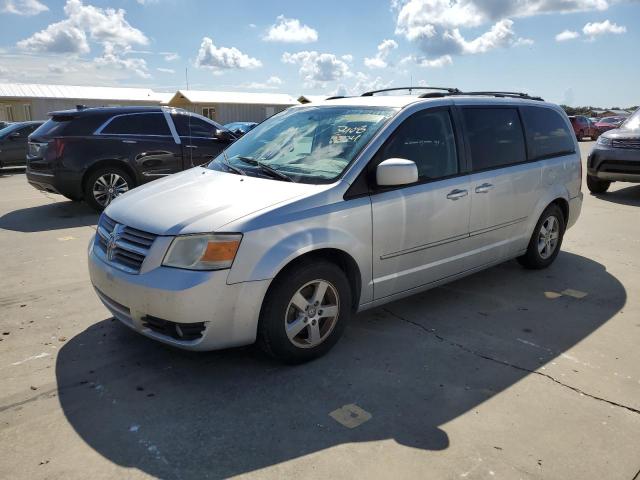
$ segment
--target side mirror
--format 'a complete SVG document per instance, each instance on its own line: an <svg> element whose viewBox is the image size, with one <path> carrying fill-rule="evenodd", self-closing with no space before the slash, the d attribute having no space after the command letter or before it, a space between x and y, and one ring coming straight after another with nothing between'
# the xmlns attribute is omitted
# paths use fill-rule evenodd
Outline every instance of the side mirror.
<svg viewBox="0 0 640 480"><path fill-rule="evenodd" d="M418 181L418 170L415 162L410 160L397 158L393 158L382 161L377 167L376 172L376 181L378 186L396 186L412 184Z"/></svg>

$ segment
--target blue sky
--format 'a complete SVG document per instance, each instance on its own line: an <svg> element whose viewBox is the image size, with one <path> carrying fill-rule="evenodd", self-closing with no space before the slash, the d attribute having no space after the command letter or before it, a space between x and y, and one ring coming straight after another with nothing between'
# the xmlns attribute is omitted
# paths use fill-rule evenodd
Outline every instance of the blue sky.
<svg viewBox="0 0 640 480"><path fill-rule="evenodd" d="M186 87L185 68L192 89L269 91L293 94L357 94L366 89L410 85L441 85L477 90L492 89L526 91L558 103L624 107L640 104L640 51L640 2L631 0L488 0L272 1L219 2L200 0L0 0L0 82L48 83L123 86L145 86L168 91Z"/></svg>

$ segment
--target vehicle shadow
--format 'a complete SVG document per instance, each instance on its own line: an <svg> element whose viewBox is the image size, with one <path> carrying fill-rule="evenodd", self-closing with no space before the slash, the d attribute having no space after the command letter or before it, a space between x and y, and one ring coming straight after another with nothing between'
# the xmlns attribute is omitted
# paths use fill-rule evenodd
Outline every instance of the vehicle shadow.
<svg viewBox="0 0 640 480"><path fill-rule="evenodd" d="M618 190L610 191L605 194L600 194L594 195L599 199L619 204L633 206L640 206L640 185L633 185Z"/></svg>
<svg viewBox="0 0 640 480"><path fill-rule="evenodd" d="M17 174L24 174L26 169L26 167L3 167L5 168L0 168L0 177Z"/></svg>
<svg viewBox="0 0 640 480"><path fill-rule="evenodd" d="M393 439L400 444L424 450L445 450L451 441L441 426L500 393L590 335L625 305L626 290L601 264L577 255L562 252L553 266L545 271L524 271L513 261L445 286L356 316L348 327L345 336L328 355L312 363L294 367L278 364L251 348L205 353L184 352L166 348L133 332L112 319L101 321L69 340L59 352L56 367L59 400L67 420L85 442L110 461L162 478L177 479L225 478L263 468L346 443ZM347 404L356 404L373 416L355 428L346 428L327 414ZM543 292L568 288L590 293L581 300L565 295L551 300Z"/></svg>
<svg viewBox="0 0 640 480"><path fill-rule="evenodd" d="M8 213L0 217L0 229L29 233L56 230L85 226L96 225L98 218L98 214L89 206L83 202L78 202L66 201L46 204L17 210Z"/></svg>

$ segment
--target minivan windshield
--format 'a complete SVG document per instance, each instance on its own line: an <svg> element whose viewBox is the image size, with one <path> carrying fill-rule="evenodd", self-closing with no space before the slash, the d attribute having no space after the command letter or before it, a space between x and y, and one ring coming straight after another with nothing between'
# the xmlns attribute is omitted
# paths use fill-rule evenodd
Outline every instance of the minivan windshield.
<svg viewBox="0 0 640 480"><path fill-rule="evenodd" d="M330 183L340 176L347 167L372 137L399 109L383 107L337 106L305 106L286 110L261 123L232 145L209 164L208 168L218 170L226 170L283 180L307 183Z"/></svg>

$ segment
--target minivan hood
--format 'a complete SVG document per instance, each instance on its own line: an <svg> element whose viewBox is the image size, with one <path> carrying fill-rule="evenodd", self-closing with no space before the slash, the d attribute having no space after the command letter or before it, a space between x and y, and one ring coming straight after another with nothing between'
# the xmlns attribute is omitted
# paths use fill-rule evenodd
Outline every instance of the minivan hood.
<svg viewBox="0 0 640 480"><path fill-rule="evenodd" d="M148 232L160 235L170 235L215 232L225 225L242 217L285 201L319 191L319 187L326 187L326 185L301 184L221 172L197 167L136 188L118 198L105 210L105 214L117 222Z"/></svg>

